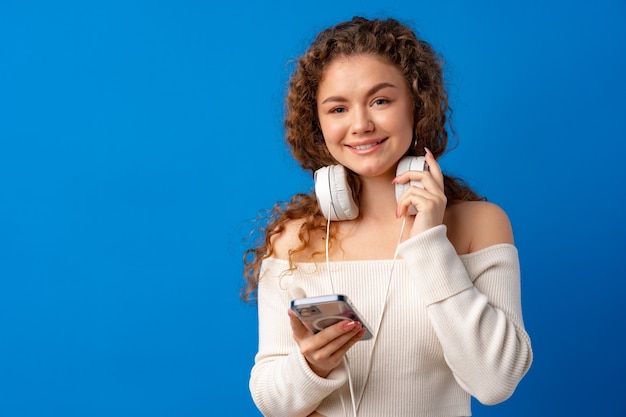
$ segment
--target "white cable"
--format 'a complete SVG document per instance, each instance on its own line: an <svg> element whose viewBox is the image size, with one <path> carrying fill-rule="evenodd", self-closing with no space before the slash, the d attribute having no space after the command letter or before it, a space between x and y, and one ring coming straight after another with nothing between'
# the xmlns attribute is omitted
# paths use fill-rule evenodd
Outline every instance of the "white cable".
<svg viewBox="0 0 626 417"><path fill-rule="evenodd" d="M355 400L353 383L350 370L349 363L347 356L348 355L344 355L343 360L348 376L348 380L352 407L354 417L357 417L357 408ZM340 396L342 399L342 407L343 405L343 398L340 394ZM345 406L344 408L344 415L345 413Z"/></svg>
<svg viewBox="0 0 626 417"><path fill-rule="evenodd" d="M401 242L406 223L406 216L404 216L402 225L393 259L391 267L383 304L380 315L380 317L373 340L367 367L365 380L362 386L360 394L357 403L357 410L361 402L369 377L373 360L374 352L379 332L383 319L384 314L386 310L387 300L392 277L394 268L397 258L398 252L398 248Z"/></svg>
<svg viewBox="0 0 626 417"><path fill-rule="evenodd" d="M326 231L325 253L326 257L326 264L330 282L331 288L331 293L334 294L335 292L332 278L331 273L329 258L329 244L330 232L329 234L330 226L330 214L332 206L332 200L330 200L329 203L328 215Z"/></svg>
<svg viewBox="0 0 626 417"><path fill-rule="evenodd" d="M352 378L348 361L347 354L342 358L348 375L348 380L353 413L353 417L357 417L358 406L360 405L369 377L373 360L373 356L376 343L380 328L386 308L388 294L395 264L398 254L398 249L402 239L406 223L406 216L404 216L401 228L393 258L382 308L378 325L375 331L369 358L366 375L358 400L355 403L355 396ZM329 259L330 215L333 201L329 201L328 217L327 221L325 249L327 271L328 271L331 288L331 293L335 293L331 272ZM345 416L345 407L343 397L340 391L340 397Z"/></svg>

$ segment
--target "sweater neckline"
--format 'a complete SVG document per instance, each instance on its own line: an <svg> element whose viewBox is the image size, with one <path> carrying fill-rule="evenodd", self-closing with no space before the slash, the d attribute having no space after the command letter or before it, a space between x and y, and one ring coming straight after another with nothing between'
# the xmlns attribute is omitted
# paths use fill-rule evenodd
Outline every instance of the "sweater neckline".
<svg viewBox="0 0 626 417"><path fill-rule="evenodd" d="M505 243L499 243L470 253L458 255L460 259L466 261L495 252L512 250L517 251L515 244ZM388 259L360 259L338 260L331 260L329 264L336 264L334 265L343 264L360 263L381 264L393 263L393 258ZM323 260L316 262L311 261L303 262L294 262L298 265L313 265L326 263L327 262ZM265 260L270 260L273 262L288 264L288 260L271 256ZM395 261L403 263L405 259L398 257Z"/></svg>

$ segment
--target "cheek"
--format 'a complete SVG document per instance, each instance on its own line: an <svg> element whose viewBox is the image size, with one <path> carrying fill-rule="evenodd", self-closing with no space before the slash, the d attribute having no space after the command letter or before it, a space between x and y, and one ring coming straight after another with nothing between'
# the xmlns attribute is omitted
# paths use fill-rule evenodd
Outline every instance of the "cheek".
<svg viewBox="0 0 626 417"><path fill-rule="evenodd" d="M407 136L409 141L412 141L414 133L414 123L412 113L408 112L402 116L398 118L398 129L403 132L403 136Z"/></svg>
<svg viewBox="0 0 626 417"><path fill-rule="evenodd" d="M339 142L343 137L345 132L345 128L342 122L336 120L320 119L320 125L324 139L328 145L331 145Z"/></svg>
<svg viewBox="0 0 626 417"><path fill-rule="evenodd" d="M403 139L407 135L409 141L412 140L413 134L413 122L412 118L408 115L399 115L396 113L393 113L385 115L384 119L379 120L379 125L384 127L390 132L395 132L396 135L400 135Z"/></svg>
<svg viewBox="0 0 626 417"><path fill-rule="evenodd" d="M409 140L412 141L414 134L414 121L412 116L408 116L405 122L406 130L407 130L406 134L409 136Z"/></svg>

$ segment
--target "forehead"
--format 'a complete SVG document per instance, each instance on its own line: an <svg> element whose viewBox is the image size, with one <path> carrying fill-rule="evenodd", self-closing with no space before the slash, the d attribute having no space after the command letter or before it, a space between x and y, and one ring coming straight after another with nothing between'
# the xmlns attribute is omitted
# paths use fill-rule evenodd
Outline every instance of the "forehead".
<svg viewBox="0 0 626 417"><path fill-rule="evenodd" d="M327 65L322 74L319 84L320 90L330 86L335 87L342 86L345 88L355 87L356 84L361 84L370 82L391 81L398 83L403 83L405 77L398 68L386 58L382 56L371 54L358 54L360 55L342 56L335 58Z"/></svg>

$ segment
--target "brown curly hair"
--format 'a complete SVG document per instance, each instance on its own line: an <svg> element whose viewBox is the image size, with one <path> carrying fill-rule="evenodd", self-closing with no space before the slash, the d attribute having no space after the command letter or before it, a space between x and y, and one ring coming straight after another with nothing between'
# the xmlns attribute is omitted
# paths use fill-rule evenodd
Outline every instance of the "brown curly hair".
<svg viewBox="0 0 626 417"><path fill-rule="evenodd" d="M325 144L317 113L317 90L326 68L335 58L363 54L380 55L397 67L405 77L412 95L414 106L414 139L406 155L422 155L424 147L429 148L437 159L446 151L448 143L448 127L453 131L449 119L450 109L442 71L443 61L427 41L419 39L411 28L395 19L370 19L355 17L348 21L342 22L319 33L307 50L299 59L290 79L286 96L286 108L284 124L287 143L293 156L305 170L315 171L323 166L334 165L338 163L331 155ZM294 268L293 255L307 248L312 232L316 230L326 230L326 221L320 210L315 194L295 194L288 203L278 203L266 213L266 227L261 227L262 239L244 254L244 276L246 283L240 294L244 301L255 300L261 262L273 254L272 236L282 233L290 220L304 219L299 234L301 244L289 252L290 267ZM444 186L448 204L465 200L483 200L464 181L444 174ZM360 183L357 175L348 170L348 180L351 186L355 201L359 201ZM335 230L331 222L331 241Z"/></svg>

